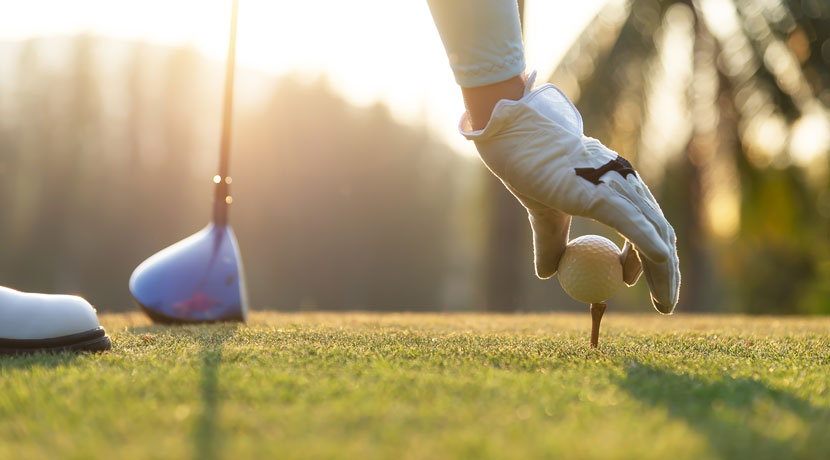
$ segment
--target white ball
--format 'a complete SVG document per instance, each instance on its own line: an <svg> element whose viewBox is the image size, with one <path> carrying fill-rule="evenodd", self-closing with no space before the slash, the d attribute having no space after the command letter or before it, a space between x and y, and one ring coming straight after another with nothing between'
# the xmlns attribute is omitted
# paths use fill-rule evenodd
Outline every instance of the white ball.
<svg viewBox="0 0 830 460"><path fill-rule="evenodd" d="M622 271L622 264L620 258L620 251L616 244L605 238L597 235L584 235L569 242L559 264L558 273L560 284L567 294L578 301L586 303L596 303L603 302L611 297L624 285Z"/></svg>

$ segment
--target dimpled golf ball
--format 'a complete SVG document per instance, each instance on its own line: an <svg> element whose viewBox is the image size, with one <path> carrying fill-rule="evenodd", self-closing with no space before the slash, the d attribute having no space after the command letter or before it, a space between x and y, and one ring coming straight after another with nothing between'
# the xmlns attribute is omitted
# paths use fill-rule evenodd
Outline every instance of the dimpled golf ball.
<svg viewBox="0 0 830 460"><path fill-rule="evenodd" d="M558 278L562 287L568 295L581 302L590 303L598 303L603 302L613 296L623 285L622 265L620 259L620 251L616 244L606 238L596 235L585 235L574 239L569 242L559 264Z"/></svg>

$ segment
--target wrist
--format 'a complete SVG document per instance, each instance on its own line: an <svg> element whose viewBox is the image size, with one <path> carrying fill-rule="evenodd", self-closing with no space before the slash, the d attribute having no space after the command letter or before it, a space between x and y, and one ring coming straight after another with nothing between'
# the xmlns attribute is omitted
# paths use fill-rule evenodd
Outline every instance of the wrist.
<svg viewBox="0 0 830 460"><path fill-rule="evenodd" d="M461 87L465 105L471 124L472 130L480 130L486 127L494 108L499 101L504 99L513 100L518 100L522 98L524 94L525 84L525 77L523 73L506 80L489 85L474 87Z"/></svg>

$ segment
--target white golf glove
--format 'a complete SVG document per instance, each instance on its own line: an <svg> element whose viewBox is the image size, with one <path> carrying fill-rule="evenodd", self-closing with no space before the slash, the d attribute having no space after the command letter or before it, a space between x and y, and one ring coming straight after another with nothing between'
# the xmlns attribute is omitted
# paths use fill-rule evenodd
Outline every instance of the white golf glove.
<svg viewBox="0 0 830 460"><path fill-rule="evenodd" d="M484 129L472 132L467 114L462 117L460 131L467 138L473 140L483 161L527 210L533 232L536 273L541 278L549 278L555 274L568 240L571 215L590 218L612 227L633 244L646 275L654 306L660 313L671 314L678 300L680 276L675 233L653 196L629 162L594 139L583 135L582 117L569 99L555 86L547 84L531 91L536 72L528 78L524 97L518 101L501 100L494 109L489 122ZM630 285L636 282L641 268L628 240L623 250L624 279Z"/></svg>

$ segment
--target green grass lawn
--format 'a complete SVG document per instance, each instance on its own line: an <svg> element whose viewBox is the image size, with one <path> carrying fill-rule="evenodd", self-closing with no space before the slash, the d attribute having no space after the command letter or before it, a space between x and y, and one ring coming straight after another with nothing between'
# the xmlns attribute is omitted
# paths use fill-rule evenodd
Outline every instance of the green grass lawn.
<svg viewBox="0 0 830 460"><path fill-rule="evenodd" d="M248 325L173 327L153 326L139 314L101 316L113 340L112 352L94 355L40 355L0 358L0 458L309 458L512 458L751 459L830 458L830 318L774 318L625 315L610 312L604 318L599 350L588 349L589 313L579 315L287 314L256 313Z"/></svg>

